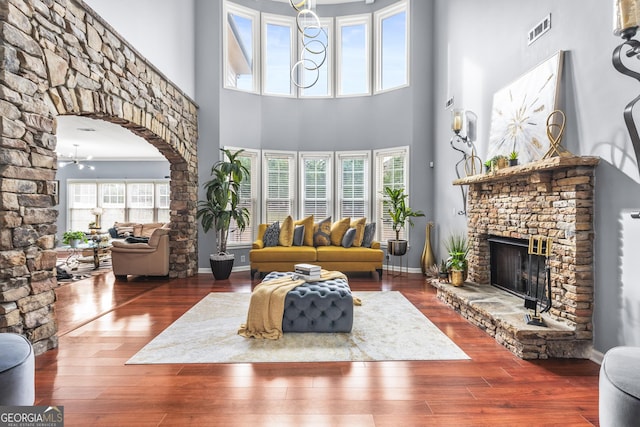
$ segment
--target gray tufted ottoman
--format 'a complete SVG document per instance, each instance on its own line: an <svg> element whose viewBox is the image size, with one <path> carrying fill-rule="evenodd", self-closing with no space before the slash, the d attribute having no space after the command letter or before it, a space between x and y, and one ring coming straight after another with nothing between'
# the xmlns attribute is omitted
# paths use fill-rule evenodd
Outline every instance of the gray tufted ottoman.
<svg viewBox="0 0 640 427"><path fill-rule="evenodd" d="M291 291L286 296L282 327L283 332L321 332L325 333L338 332L350 332L353 324L353 298L347 281L342 278L318 282L309 282L302 284ZM263 280L265 281L292 274L291 272L270 272Z"/></svg>

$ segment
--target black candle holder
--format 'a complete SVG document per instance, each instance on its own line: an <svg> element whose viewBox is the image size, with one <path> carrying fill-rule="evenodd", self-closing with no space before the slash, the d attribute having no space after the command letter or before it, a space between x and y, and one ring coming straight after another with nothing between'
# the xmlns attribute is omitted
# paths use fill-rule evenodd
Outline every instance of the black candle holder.
<svg viewBox="0 0 640 427"><path fill-rule="evenodd" d="M640 41L633 38L637 34L638 27L632 27L622 30L621 35L624 41L614 49L613 56L613 64L616 70L625 75L634 78L640 82L640 73L629 68L623 63L623 55L628 58L636 57L640 59ZM638 167L640 172L640 136L633 117L633 110L637 102L640 101L640 95L626 105L623 115L626 126L629 133L635 154Z"/></svg>

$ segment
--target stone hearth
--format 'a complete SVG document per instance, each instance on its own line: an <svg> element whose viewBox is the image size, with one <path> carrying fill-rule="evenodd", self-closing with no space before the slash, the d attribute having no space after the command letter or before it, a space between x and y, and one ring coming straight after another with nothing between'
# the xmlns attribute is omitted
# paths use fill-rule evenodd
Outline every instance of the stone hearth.
<svg viewBox="0 0 640 427"><path fill-rule="evenodd" d="M438 297L450 305L473 323L485 330L521 358L530 359L556 357L589 358L592 341L593 284L593 215L595 168L600 160L595 157L572 157L553 158L499 170L493 173L468 177L454 181L454 185L468 185L468 201L469 281L459 290L448 284L433 283L438 287ZM528 240L530 236L550 237L554 241L550 258L552 307L544 316L547 328L527 325L524 320L523 300L490 285L490 253L488 240L490 236L508 237Z"/></svg>

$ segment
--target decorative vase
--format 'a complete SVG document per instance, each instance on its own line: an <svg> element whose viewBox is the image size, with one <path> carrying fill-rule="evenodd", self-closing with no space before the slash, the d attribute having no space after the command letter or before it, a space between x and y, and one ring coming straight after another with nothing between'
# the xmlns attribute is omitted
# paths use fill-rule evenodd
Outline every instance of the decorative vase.
<svg viewBox="0 0 640 427"><path fill-rule="evenodd" d="M421 267L423 275L426 275L430 267L436 264L434 255L432 250L431 241L431 229L433 226L433 222L428 222L426 226L426 231L425 244L422 255L421 260Z"/></svg>
<svg viewBox="0 0 640 427"><path fill-rule="evenodd" d="M464 272L461 270L451 270L451 284L454 286L459 287L463 285L464 281Z"/></svg>
<svg viewBox="0 0 640 427"><path fill-rule="evenodd" d="M69 242L69 246L72 248L78 248L82 241L81 239L70 239Z"/></svg>

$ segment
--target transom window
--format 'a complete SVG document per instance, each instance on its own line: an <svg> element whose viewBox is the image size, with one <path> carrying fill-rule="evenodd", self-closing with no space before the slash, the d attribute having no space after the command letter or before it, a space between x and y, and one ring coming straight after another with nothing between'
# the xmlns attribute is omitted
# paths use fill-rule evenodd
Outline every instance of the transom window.
<svg viewBox="0 0 640 427"><path fill-rule="evenodd" d="M299 34L294 17L259 12L226 0L223 17L226 29L223 33L224 87L266 95L298 97L364 96L409 86L409 0L401 0L372 14L332 17L320 17L320 28L311 28L312 34ZM319 65L317 69L305 58ZM321 43L326 45L326 52L320 48ZM300 67L293 65L302 60Z"/></svg>

